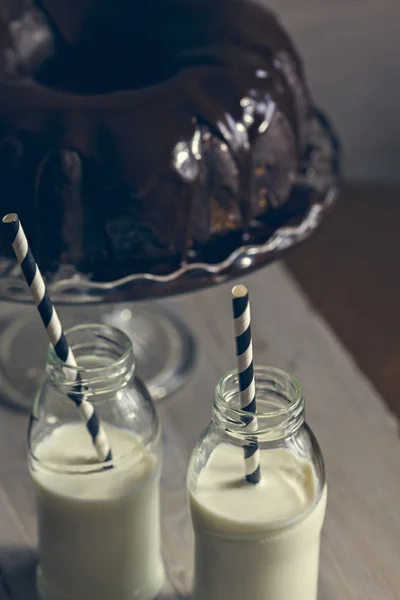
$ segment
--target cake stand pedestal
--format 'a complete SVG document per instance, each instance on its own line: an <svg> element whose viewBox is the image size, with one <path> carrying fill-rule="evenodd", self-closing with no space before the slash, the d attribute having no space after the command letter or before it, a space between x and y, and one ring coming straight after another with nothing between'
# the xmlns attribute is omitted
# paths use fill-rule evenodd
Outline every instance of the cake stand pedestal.
<svg viewBox="0 0 400 600"><path fill-rule="evenodd" d="M284 252L308 237L330 211L336 198L339 169L338 162L338 143L325 117L316 111L309 144L288 205L288 217L265 236L261 243L246 242L219 263L190 262L168 275L155 275L150 273L132 274L118 280L107 282L93 281L69 265L63 265L48 283L48 289L59 313L65 329L78 323L101 322L120 328L131 337L137 361L137 371L155 400L160 400L178 389L188 377L195 360L195 343L187 325L157 302L136 302L195 290L240 277L281 257ZM46 350L46 337L16 262L0 257L0 299L15 303L9 320L0 331L0 383L8 400L22 408L29 409L42 376ZM253 225L256 231L263 231L264 223L255 221Z"/></svg>
<svg viewBox="0 0 400 600"><path fill-rule="evenodd" d="M195 361L195 341L185 323L157 302L151 302L144 305L142 303L63 306L57 308L60 317L65 329L80 323L101 322L118 328L131 337L137 364L137 373L146 384L154 400L158 401L176 391L186 381ZM33 305L14 308L9 314L9 322L4 324L0 332L0 384L7 401L20 408L29 410L35 393L41 382L48 344L41 322Z"/></svg>

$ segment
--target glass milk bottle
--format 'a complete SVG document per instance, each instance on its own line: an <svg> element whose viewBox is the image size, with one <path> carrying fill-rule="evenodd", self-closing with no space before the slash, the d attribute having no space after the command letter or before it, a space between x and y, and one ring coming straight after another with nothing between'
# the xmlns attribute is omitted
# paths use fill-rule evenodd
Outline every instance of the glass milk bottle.
<svg viewBox="0 0 400 600"><path fill-rule="evenodd" d="M29 468L36 492L38 521L39 565L37 572L37 586L41 600L150 600L158 593L163 583L164 574L160 551L159 492L161 462L160 425L149 394L135 375L135 364L130 340L123 332L105 325L81 325L73 328L65 334L79 366L76 371L106 433L113 455L112 463L99 463L91 438L74 403L68 398L72 385L53 349L49 349L45 381L35 400L28 436L28 452Z"/></svg>
<svg viewBox="0 0 400 600"><path fill-rule="evenodd" d="M325 513L327 494L323 458L315 437L304 421L304 400L298 382L281 370L267 367L255 368L257 408L257 423L255 432L246 430L246 413L240 409L237 373L232 372L223 377L217 386L211 423L200 439L193 453L188 474L188 491L191 517L195 536L195 567L193 600L218 600L225 598L232 600L317 600L317 591L320 535ZM247 483L244 476L244 447L253 446L256 441L259 448L261 477L258 484Z"/></svg>

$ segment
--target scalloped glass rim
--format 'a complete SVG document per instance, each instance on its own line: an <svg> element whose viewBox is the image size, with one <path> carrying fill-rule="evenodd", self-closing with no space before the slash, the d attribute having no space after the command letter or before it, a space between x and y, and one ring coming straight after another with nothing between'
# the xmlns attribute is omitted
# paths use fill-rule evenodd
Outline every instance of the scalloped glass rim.
<svg viewBox="0 0 400 600"><path fill-rule="evenodd" d="M305 176L300 178L302 184L319 192L318 197L311 205L297 226L282 226L263 244L241 246L221 262L212 264L200 262L185 264L175 271L164 275L156 275L148 273L131 274L119 279L108 282L97 282L80 273L73 266L63 265L51 281L46 284L54 302L74 304L135 300L164 296L191 291L219 283L261 267L277 259L282 252L307 238L319 225L324 216L329 213L338 194L339 160L340 149L338 141L326 116L315 108L315 119L322 139L329 147L329 156L324 155L323 172L319 170L318 161L314 164L312 156L309 162L301 166ZM18 266L13 260L2 258L0 262L0 299L9 301L30 302L31 298ZM329 162L328 170L325 166Z"/></svg>

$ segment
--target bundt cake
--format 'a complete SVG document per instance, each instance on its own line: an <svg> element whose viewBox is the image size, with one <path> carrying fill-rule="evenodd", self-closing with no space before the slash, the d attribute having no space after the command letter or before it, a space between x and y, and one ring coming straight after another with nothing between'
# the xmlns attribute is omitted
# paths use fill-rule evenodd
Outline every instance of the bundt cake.
<svg viewBox="0 0 400 600"><path fill-rule="evenodd" d="M287 34L269 10L249 0L55 0L2 0L0 11L0 199L2 213L18 212L41 266L46 272L55 271L60 263L69 263L98 280L112 280L130 273L168 273L186 262L212 262L221 260L241 244L265 241L277 225L291 217L291 192L307 146L312 107L300 60ZM9 252L2 240L1 254Z"/></svg>

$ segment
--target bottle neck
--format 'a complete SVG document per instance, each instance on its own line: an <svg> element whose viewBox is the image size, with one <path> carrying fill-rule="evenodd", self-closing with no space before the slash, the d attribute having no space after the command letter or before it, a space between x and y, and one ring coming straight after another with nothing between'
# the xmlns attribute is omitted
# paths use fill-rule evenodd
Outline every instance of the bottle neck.
<svg viewBox="0 0 400 600"><path fill-rule="evenodd" d="M73 327L65 332L68 343L74 355L77 365L65 365L56 355L53 348L49 348L47 359L46 370L48 377L58 390L63 391L67 394L71 391L71 387L78 378L85 389L86 396L93 397L116 392L124 387L131 379L135 372L135 363L131 341L122 331L106 325L96 324L86 324Z"/></svg>
<svg viewBox="0 0 400 600"><path fill-rule="evenodd" d="M237 371L233 371L224 376L217 385L212 417L215 425L223 430L224 434L243 442L251 438L257 437L260 442L276 442L294 435L304 422L304 400L301 388L298 381L284 371L270 367L255 367L256 411L251 427L248 426L249 413L241 409Z"/></svg>

